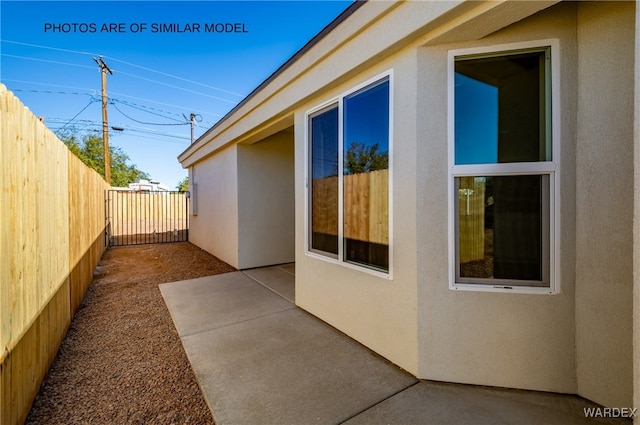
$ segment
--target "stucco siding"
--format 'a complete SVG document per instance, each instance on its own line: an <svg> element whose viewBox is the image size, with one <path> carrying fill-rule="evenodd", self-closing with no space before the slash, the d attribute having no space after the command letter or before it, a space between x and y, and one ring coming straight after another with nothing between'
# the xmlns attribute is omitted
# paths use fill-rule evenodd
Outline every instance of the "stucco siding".
<svg viewBox="0 0 640 425"><path fill-rule="evenodd" d="M448 195L447 122L447 58L448 50L556 38L560 40L561 104L570 105L574 97L575 47L575 8L569 4L549 9L481 40L420 49L419 108L422 119L418 119L418 157L425 164L418 168L417 178L422 191L418 191L418 248L420 377L429 379L571 393L576 391L574 332L574 251L575 233L572 223L575 211L573 175L574 161L573 122L570 106L561 115L561 157L561 293L554 295L537 295L449 290L449 243L447 229L450 219L447 204Z"/></svg>
<svg viewBox="0 0 640 425"><path fill-rule="evenodd" d="M578 394L609 407L638 407L640 397L640 279L633 273L639 266L640 227L633 220L640 206L632 181L640 185L634 166L640 166L640 156L632 154L640 136L637 102L638 67L635 2L536 2L522 7L516 2L373 2L365 4L350 17L350 24L337 27L180 156L184 166L195 164L199 214L191 219L191 241L240 269L296 260L296 304L422 379ZM559 108L554 109L558 168L553 177L558 180L556 265L559 293L534 294L450 289L451 226L449 159L449 85L448 54L451 50L490 46L554 39L552 66ZM390 75L392 107L390 170L390 274L386 275L308 252L308 179L307 113L379 75Z"/></svg>
<svg viewBox="0 0 640 425"><path fill-rule="evenodd" d="M251 268L295 261L294 168L294 147L292 130L280 132L257 143L250 145L238 144L238 210L239 268Z"/></svg>
<svg viewBox="0 0 640 425"><path fill-rule="evenodd" d="M633 223L633 118L634 46L628 41L634 39L635 21L634 2L608 3L587 3L580 3L577 16L578 61L577 155L576 210L577 235L576 294L576 350L579 394L609 406L630 406L632 401L632 336L633 236L631 231Z"/></svg>
<svg viewBox="0 0 640 425"><path fill-rule="evenodd" d="M325 93L296 112L296 304L329 323L408 371L417 375L417 331L415 228L415 180L413 176L416 162L414 146L416 121L415 108L416 97L415 86L415 52L408 51L400 55L388 58L366 72L331 91ZM391 69L393 70L392 83L393 122L391 156L391 209L392 279L370 274L364 269L351 268L334 260L329 260L307 253L306 219L305 112L364 82Z"/></svg>
<svg viewBox="0 0 640 425"><path fill-rule="evenodd" d="M238 197L237 166L237 146L231 146L195 166L194 181L197 185L197 194L198 214L191 217L189 236L191 242L237 268L239 264L238 251Z"/></svg>

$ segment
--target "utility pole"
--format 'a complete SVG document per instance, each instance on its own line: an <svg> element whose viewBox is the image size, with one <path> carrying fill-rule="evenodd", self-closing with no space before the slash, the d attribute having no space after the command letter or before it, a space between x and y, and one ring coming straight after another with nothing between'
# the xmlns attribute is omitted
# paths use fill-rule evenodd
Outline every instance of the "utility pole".
<svg viewBox="0 0 640 425"><path fill-rule="evenodd" d="M103 132L104 161L105 173L105 179L108 184L111 185L110 168L110 156L108 134L107 92L106 86L107 76L107 72L113 76L113 72L106 64L101 55L99 59L93 58L98 65L101 71L102 99L102 110Z"/></svg>
<svg viewBox="0 0 640 425"><path fill-rule="evenodd" d="M191 113L190 116L191 138L191 144L195 143L194 142L194 131L195 121L196 115L193 113Z"/></svg>
<svg viewBox="0 0 640 425"><path fill-rule="evenodd" d="M190 124L191 134L191 144L193 144L195 140L194 133L194 128L196 125L196 119L197 115L193 113L191 113L189 118L188 120ZM182 115L186 121L187 119L187 118L183 113Z"/></svg>

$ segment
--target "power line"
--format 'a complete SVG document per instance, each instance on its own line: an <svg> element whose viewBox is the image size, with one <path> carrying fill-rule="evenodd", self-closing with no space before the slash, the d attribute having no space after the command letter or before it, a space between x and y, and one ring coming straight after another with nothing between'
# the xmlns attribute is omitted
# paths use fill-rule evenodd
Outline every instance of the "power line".
<svg viewBox="0 0 640 425"><path fill-rule="evenodd" d="M131 63L120 60L112 57L107 57L111 60L142 69L152 72L156 73L181 80L187 82L205 87L241 97L244 97L244 95L233 92L213 86L191 80L170 74L159 71Z"/></svg>
<svg viewBox="0 0 640 425"><path fill-rule="evenodd" d="M118 73L124 75L139 79L161 85L185 91L186 92L215 99L218 100L234 104L237 104L237 101L230 100L215 96L188 89L170 84L158 81L128 73L117 69Z"/></svg>
<svg viewBox="0 0 640 425"><path fill-rule="evenodd" d="M19 92L40 93L50 94L61 95L76 95L87 96L91 96L93 95L88 93L70 92L56 91L48 90L44 90L22 89L10 89L14 92Z"/></svg>
<svg viewBox="0 0 640 425"><path fill-rule="evenodd" d="M188 145L190 141L188 137L162 133L158 133L147 129L139 129L127 127L123 128L128 133L128 137L137 140L141 139L146 140L155 140L168 143L184 145ZM101 133L101 123L94 122L94 123L77 122L67 127L69 131L74 132ZM55 134L60 134L58 133L65 129L62 127L48 126ZM114 133L112 136L116 138L116 139L125 135L118 133Z"/></svg>
<svg viewBox="0 0 640 425"><path fill-rule="evenodd" d="M189 144L189 139L188 137L172 135L162 134L157 133L150 131L131 129L126 130L136 133L148 134L144 138L148 139L152 139L169 143L182 144ZM163 137L178 139L183 140L182 142L177 141L167 140L156 137L151 137L148 135Z"/></svg>
<svg viewBox="0 0 640 425"><path fill-rule="evenodd" d="M237 101L227 99L203 93L185 88L144 77L129 73L116 69L119 74L161 85L184 91L190 93L234 104L236 105ZM90 66L50 60L46 59L35 58L15 55L1 53L0 56L15 58L21 59L55 64L83 68L87 68L94 69Z"/></svg>
<svg viewBox="0 0 640 425"><path fill-rule="evenodd" d="M212 111L199 110L182 106L140 97L133 96L119 92L111 91L111 93L120 96L138 100L161 105L175 108L187 111L196 112L217 117L221 117L224 115L211 112ZM65 88L77 90L84 90L90 92L92 96L97 94L97 89L84 88L62 85L21 80L9 79L2 79L6 82L14 82L19 83L54 87ZM18 89L11 89L14 91L18 91ZM210 123L212 122L206 121L204 123Z"/></svg>
<svg viewBox="0 0 640 425"><path fill-rule="evenodd" d="M15 58L34 61L64 65L84 68L88 68L92 69L94 68L86 65L84 65L76 64L51 60L36 58L22 56L7 54L2 53L0 56L10 57Z"/></svg>
<svg viewBox="0 0 640 425"><path fill-rule="evenodd" d="M110 102L114 108L124 116L129 119L135 122L142 124L148 125L167 126L172 126L185 125L190 124L185 122L177 123L158 123L144 122L131 117L125 113L120 109L117 106L114 102Z"/></svg>
<svg viewBox="0 0 640 425"><path fill-rule="evenodd" d="M111 93L116 95L134 99L161 105L168 106L188 111L192 111L215 116L220 117L224 116L221 114L213 113L209 111L197 110L192 108L175 105L163 102L156 101L144 98L129 95L119 92L112 92Z"/></svg>
<svg viewBox="0 0 640 425"><path fill-rule="evenodd" d="M88 88L82 88L70 86L63 85L59 85L47 83L35 82L21 80L9 79L3 79L3 81L8 82L13 82L25 84L29 84L46 86L64 88L72 89L77 90L85 90L90 92L94 94L98 92L94 89Z"/></svg>
<svg viewBox="0 0 640 425"><path fill-rule="evenodd" d="M66 127L69 124L85 110L93 103L97 101L96 99L92 98L88 104L84 107L72 118L57 131L60 131Z"/></svg>
<svg viewBox="0 0 640 425"><path fill-rule="evenodd" d="M171 133L161 133L153 129L143 127L133 126L125 124L122 125L118 124L114 124L113 127L121 127L128 132L150 134L156 136L155 140L166 141L158 137L163 137L183 140L186 142L177 142L166 140L167 142L178 143L188 143L189 137ZM95 132L99 132L102 126L102 123L94 120L75 120L74 125L84 127L82 128L90 129ZM60 118L45 117L45 122L50 123L64 122L68 120ZM58 127L50 126L51 129L61 129L64 127ZM113 135L121 136L120 132Z"/></svg>
<svg viewBox="0 0 640 425"><path fill-rule="evenodd" d="M211 89L219 91L240 97L244 97L245 95L237 93L217 87L209 85L164 72L125 61L110 56L104 55L103 57L112 61L117 62L134 67L183 81ZM40 45L15 41L12 40L0 39L2 42L26 46L72 53L86 55L96 56L99 54L93 53L73 50ZM119 74L124 72L118 70Z"/></svg>
<svg viewBox="0 0 640 425"><path fill-rule="evenodd" d="M22 42L3 39L0 39L0 41L7 43L20 45L45 49L61 51L71 53L81 54L86 55L95 56L98 54L94 53L78 51L67 49L45 46Z"/></svg>
<svg viewBox="0 0 640 425"><path fill-rule="evenodd" d="M111 98L112 102L117 102L135 109L158 116L176 121L182 122L182 120L157 113L160 112L167 114L174 115L178 117L182 115L154 108L147 107L143 105L138 105L134 103L121 100L115 98ZM152 112L157 111L159 112Z"/></svg>
<svg viewBox="0 0 640 425"><path fill-rule="evenodd" d="M184 117L184 114L179 114L159 109L133 103L114 98L109 98L110 103L113 104L116 102L134 109L157 116L178 122L181 124L166 124L162 123L158 124L148 123L154 125L185 125L189 123L181 119L168 116L163 114L173 115L177 117ZM70 95L93 96L87 93L69 92L58 91L42 90L12 89L15 92L20 92L41 93L59 95Z"/></svg>
<svg viewBox="0 0 640 425"><path fill-rule="evenodd" d="M157 84L162 85L194 94L207 97L234 104L238 102L237 100L231 100L207 94L181 87L144 77L129 73L116 69L120 75L124 75ZM94 69L93 67L85 65L71 63L31 57L0 53L0 56L47 63L84 68ZM235 95L242 96L240 95L210 86L206 86L208 87ZM192 81L173 76L175 78L191 82ZM141 68L149 70L148 68L140 67ZM160 74L171 75L165 73Z"/></svg>

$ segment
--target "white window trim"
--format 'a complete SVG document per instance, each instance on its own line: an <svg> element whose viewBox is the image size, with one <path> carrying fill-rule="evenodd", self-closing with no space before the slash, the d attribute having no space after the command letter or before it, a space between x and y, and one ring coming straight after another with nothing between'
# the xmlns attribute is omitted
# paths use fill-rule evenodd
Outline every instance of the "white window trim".
<svg viewBox="0 0 640 425"><path fill-rule="evenodd" d="M361 272L389 280L393 280L393 164L393 129L394 97L393 68L371 78L305 112L304 121L305 146L304 151L305 168L304 166L305 180L304 200L305 206L305 255ZM387 77L389 84L389 180L388 184L389 232L389 269L387 273L368 267L345 261L343 254L344 247L343 228L344 211L343 186L342 182L343 176L343 106L344 98ZM309 166L310 158L309 117L315 113L337 104L338 110L338 174L339 178L338 191L338 258L310 250L310 195L309 190L310 182L309 175L310 171Z"/></svg>
<svg viewBox="0 0 640 425"><path fill-rule="evenodd" d="M448 116L447 120L448 134L448 226L449 289L466 291L529 294L560 294L560 187L561 162L560 157L561 130L560 81L560 45L558 39L545 39L525 42L451 50L448 53L447 84L448 98ZM455 88L454 81L456 57L479 54L488 54L505 55L512 51L541 48L550 46L551 64L551 150L552 160L547 162L531 163L520 163L455 165L455 104ZM490 176L528 174L546 174L550 175L549 216L549 287L539 287L502 284L456 283L456 229L454 188L456 176Z"/></svg>

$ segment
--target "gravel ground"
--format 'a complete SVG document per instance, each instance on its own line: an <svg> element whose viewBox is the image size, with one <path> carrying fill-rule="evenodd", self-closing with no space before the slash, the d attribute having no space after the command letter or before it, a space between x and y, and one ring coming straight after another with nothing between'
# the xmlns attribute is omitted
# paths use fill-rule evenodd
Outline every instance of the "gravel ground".
<svg viewBox="0 0 640 425"><path fill-rule="evenodd" d="M94 280L72 322L55 360L42 385L27 419L28 424L214 424L213 418L204 400L157 284L234 271L233 268L190 243L175 243L112 248L107 250L94 274Z"/></svg>

